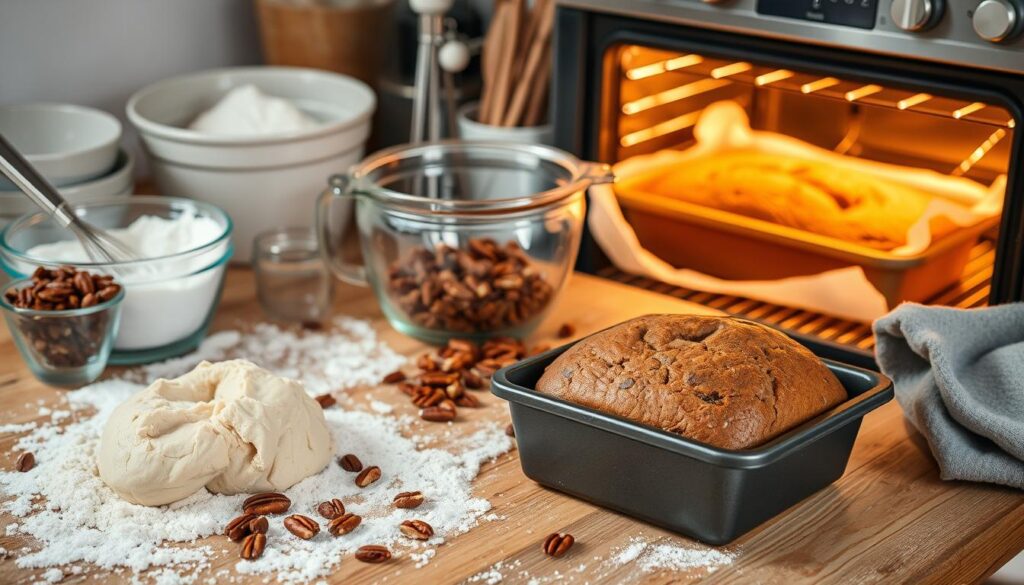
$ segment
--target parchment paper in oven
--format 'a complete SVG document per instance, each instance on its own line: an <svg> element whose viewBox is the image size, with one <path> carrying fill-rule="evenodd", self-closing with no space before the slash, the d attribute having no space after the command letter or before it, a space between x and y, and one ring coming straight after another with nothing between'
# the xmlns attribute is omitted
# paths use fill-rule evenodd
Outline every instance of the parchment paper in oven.
<svg viewBox="0 0 1024 585"><path fill-rule="evenodd" d="M1001 178L988 187L964 178L943 175L934 171L897 166L840 155L783 135L752 130L743 108L732 102L720 102L707 107L695 129L696 145L684 151L666 151L630 158L615 165L614 174L621 181L681 164L700 156L708 156L727 149L746 148L819 161L898 182L935 195L921 219L908 229L907 244L891 252L897 255L913 255L924 251L931 242L930 219L941 214L958 226L968 226L1000 213L1006 178ZM871 285L860 266L853 266L813 275L763 281L733 281L716 278L692 270L675 268L643 248L629 223L625 220L611 184L591 187L588 224L595 239L612 262L621 270L646 276L678 286L714 293L746 297L815 311L847 319L868 322L888 313L885 297Z"/></svg>

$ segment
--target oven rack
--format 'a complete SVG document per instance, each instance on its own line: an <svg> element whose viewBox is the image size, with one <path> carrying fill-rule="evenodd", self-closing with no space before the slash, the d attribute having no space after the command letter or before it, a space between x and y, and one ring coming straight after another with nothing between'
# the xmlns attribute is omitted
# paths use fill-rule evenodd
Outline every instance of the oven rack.
<svg viewBox="0 0 1024 585"><path fill-rule="evenodd" d="M755 64L747 61L722 60L697 54L663 54L658 60L641 64L632 63L635 55L626 50L622 56L626 80L639 81L662 75L685 74L687 82L635 100L625 101L621 106L621 113L626 116L639 114L650 109L708 92L713 92L736 83L837 100L848 103L869 105L973 122L1006 129L1014 129L1016 121L1005 108L977 101L967 101L897 88Z"/></svg>
<svg viewBox="0 0 1024 585"><path fill-rule="evenodd" d="M814 341L840 345L868 360L872 359L875 340L869 325L792 307L788 307L742 297L710 293L672 285L645 277L629 274L611 265L598 271L598 276L629 285L664 294L715 309L730 315L758 321ZM968 308L985 307L989 298L991 277L995 259L995 249L992 241L984 239L972 248L969 260L959 281L928 300L925 304Z"/></svg>

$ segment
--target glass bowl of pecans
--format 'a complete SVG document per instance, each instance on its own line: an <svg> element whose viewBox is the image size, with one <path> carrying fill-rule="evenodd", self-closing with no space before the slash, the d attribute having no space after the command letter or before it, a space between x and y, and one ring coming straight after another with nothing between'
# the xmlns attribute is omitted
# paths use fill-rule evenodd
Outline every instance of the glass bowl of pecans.
<svg viewBox="0 0 1024 585"><path fill-rule="evenodd" d="M93 274L68 266L52 269L39 267L31 277L12 281L3 288L0 300L6 322L16 345L33 373L40 381L54 386L77 387L92 382L102 374L109 358L120 320L120 303L124 296L123 288L109 275Z"/></svg>
<svg viewBox="0 0 1024 585"><path fill-rule="evenodd" d="M354 167L347 175L332 176L330 188L321 195L317 213L321 255L342 280L371 286L387 318L398 331L438 345L452 338L486 339L498 336L521 338L529 334L552 308L571 274L580 242L585 211L585 191L591 185L612 180L608 166L584 162L560 150L542 145L453 141L403 145L378 152Z"/></svg>

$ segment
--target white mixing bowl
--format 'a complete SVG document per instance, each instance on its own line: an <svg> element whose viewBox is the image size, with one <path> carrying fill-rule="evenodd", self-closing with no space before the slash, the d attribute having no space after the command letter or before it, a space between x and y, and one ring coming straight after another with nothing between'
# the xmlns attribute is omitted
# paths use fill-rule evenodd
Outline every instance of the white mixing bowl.
<svg viewBox="0 0 1024 585"><path fill-rule="evenodd" d="M275 227L312 225L316 196L326 187L329 175L344 171L362 158L376 99L371 89L360 81L327 71L288 67L248 67L214 70L163 80L140 90L128 100L127 115L142 137L158 188L163 195L183 196L209 202L225 210L234 222L235 261L249 262L253 240L256 234ZM267 94L287 99L322 124L313 129L251 137L209 135L188 129L189 124L233 88L251 83Z"/></svg>
<svg viewBox="0 0 1024 585"><path fill-rule="evenodd" d="M119 153L115 152L116 157L114 167L104 175L82 183L58 188L63 197L72 205L79 205L113 197L126 197L132 193L134 186L134 160L128 151L123 150ZM0 190L0 229L22 214L38 211L36 204L20 191L12 191Z"/></svg>
<svg viewBox="0 0 1024 585"><path fill-rule="evenodd" d="M23 156L52 184L58 187L71 185L90 180L108 173L116 163L122 130L120 122L111 114L97 109L68 104L27 103L0 105L0 131ZM5 177L0 174L0 191L10 191L17 188Z"/></svg>

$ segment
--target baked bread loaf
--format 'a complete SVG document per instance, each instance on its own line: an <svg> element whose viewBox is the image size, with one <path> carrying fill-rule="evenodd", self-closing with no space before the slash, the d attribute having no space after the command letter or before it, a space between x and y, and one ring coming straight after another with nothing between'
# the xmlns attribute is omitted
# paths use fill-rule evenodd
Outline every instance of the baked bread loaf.
<svg viewBox="0 0 1024 585"><path fill-rule="evenodd" d="M907 231L923 214L932 196L921 191L865 174L817 162L747 150L737 150L704 157L641 182L646 190L660 195L779 224L882 250L890 250L905 244ZM952 227L947 221L932 226L934 238Z"/></svg>
<svg viewBox="0 0 1024 585"><path fill-rule="evenodd" d="M725 449L743 449L757 446L847 399L846 391L828 368L808 350L778 331L749 321L727 317L687 315L653 315L636 318L582 340L550 363L537 385L537 391Z"/></svg>

